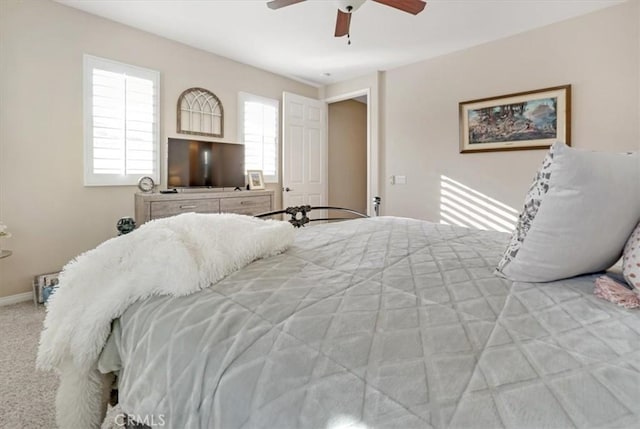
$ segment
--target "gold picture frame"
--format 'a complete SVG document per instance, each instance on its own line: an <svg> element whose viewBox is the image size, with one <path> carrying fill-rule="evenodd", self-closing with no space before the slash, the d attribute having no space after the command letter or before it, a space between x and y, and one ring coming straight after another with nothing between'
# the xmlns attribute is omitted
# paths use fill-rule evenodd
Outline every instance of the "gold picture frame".
<svg viewBox="0 0 640 429"><path fill-rule="evenodd" d="M265 189L263 174L262 170L247 170L247 179L250 190L261 190Z"/></svg>
<svg viewBox="0 0 640 429"><path fill-rule="evenodd" d="M464 153L540 149L546 149L559 140L571 146L571 84L541 89L461 102L459 106L460 138L460 153Z"/></svg>

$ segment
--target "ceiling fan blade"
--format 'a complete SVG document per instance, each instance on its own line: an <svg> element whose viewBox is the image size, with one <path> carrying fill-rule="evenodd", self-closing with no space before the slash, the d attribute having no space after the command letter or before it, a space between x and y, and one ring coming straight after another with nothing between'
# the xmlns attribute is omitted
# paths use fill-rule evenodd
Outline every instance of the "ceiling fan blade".
<svg viewBox="0 0 640 429"><path fill-rule="evenodd" d="M335 37L341 37L349 34L350 22L351 17L351 13L342 12L339 8L336 21Z"/></svg>
<svg viewBox="0 0 640 429"><path fill-rule="evenodd" d="M426 2L422 0L373 0L373 1L392 7L411 14L416 15L424 10Z"/></svg>
<svg viewBox="0 0 640 429"><path fill-rule="evenodd" d="M274 10L277 9L291 5L305 1L306 0L273 0L266 3L269 8Z"/></svg>

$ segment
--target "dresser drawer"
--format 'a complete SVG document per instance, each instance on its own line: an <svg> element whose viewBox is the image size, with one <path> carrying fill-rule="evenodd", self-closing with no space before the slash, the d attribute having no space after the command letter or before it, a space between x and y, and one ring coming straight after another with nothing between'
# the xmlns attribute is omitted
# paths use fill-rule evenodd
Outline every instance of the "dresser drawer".
<svg viewBox="0 0 640 429"><path fill-rule="evenodd" d="M274 191L266 190L262 191L225 191L181 192L165 194L155 193L135 193L135 218L137 226L154 219L163 218L189 212L204 213L236 213L248 215L253 215L274 210Z"/></svg>
<svg viewBox="0 0 640 429"><path fill-rule="evenodd" d="M183 213L191 212L202 213L218 213L220 210L220 199L203 199L201 200L187 200L165 201L155 201L150 203L150 218L153 219L168 217Z"/></svg>
<svg viewBox="0 0 640 429"><path fill-rule="evenodd" d="M245 197L241 197L225 198L220 201L220 212L225 213L236 213L249 215L253 215L273 210L272 209L271 200L271 196L247 196Z"/></svg>

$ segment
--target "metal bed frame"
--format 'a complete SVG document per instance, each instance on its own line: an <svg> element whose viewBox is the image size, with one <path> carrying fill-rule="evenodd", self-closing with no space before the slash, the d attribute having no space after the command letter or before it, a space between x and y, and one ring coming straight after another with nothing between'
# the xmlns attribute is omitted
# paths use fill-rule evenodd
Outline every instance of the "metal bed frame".
<svg viewBox="0 0 640 429"><path fill-rule="evenodd" d="M307 216L308 212L320 210L339 211L356 215L356 217L365 218L369 217L369 216L360 212L350 209L332 206L317 206L304 205L300 206L287 207L286 209L267 212L256 215L254 216L260 218L265 218L282 214L285 214L291 216L288 220L294 227L298 228L303 227L310 222L319 221L333 221L355 219L351 217L336 217L316 218L312 219ZM373 200L374 206L374 216L379 216L379 213L381 198L376 196Z"/></svg>

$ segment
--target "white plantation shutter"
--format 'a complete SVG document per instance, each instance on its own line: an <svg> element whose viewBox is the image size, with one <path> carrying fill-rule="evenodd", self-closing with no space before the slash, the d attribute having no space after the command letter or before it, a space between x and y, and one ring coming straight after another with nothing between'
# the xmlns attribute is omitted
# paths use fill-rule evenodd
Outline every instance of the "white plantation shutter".
<svg viewBox="0 0 640 429"><path fill-rule="evenodd" d="M159 72L87 55L84 57L85 177L85 186L104 185L135 185L140 177L149 176L159 183Z"/></svg>
<svg viewBox="0 0 640 429"><path fill-rule="evenodd" d="M245 144L245 170L262 170L265 182L278 183L278 164L279 104L278 100L261 97L249 93L239 92L239 134L241 142Z"/></svg>

